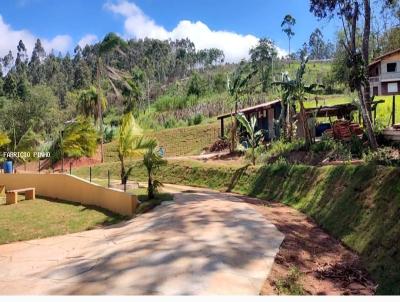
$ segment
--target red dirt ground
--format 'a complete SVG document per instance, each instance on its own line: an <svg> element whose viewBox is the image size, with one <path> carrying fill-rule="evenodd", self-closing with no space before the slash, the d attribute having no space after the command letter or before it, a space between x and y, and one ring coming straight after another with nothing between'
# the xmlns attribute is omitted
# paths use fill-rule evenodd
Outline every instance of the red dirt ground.
<svg viewBox="0 0 400 302"><path fill-rule="evenodd" d="M252 204L286 236L276 257L270 275L266 280L261 292L262 295L277 295L276 282L286 277L291 268L297 267L302 274L300 282L307 294L314 295L373 295L377 287L365 270L361 267L358 255L346 248L337 240L318 227L312 219L294 209L277 202L266 202L258 199L237 195L243 200Z"/></svg>

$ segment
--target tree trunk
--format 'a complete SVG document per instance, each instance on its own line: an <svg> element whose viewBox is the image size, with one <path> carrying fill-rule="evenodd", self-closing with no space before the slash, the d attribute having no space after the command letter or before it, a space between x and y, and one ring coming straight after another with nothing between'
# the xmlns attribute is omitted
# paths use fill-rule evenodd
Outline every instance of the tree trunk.
<svg viewBox="0 0 400 302"><path fill-rule="evenodd" d="M307 116L305 110L303 101L300 101L300 117L305 139L306 146L308 149L311 144L311 136L310 131L308 125L308 121Z"/></svg>
<svg viewBox="0 0 400 302"><path fill-rule="evenodd" d="M364 100L368 113L370 120L372 120L372 116L370 98L371 100L370 93L370 85L368 77L369 77L368 73L369 57L369 46L371 27L371 13L370 0L364 0L364 27L363 36L362 49L362 53L364 64L365 83L364 84Z"/></svg>
<svg viewBox="0 0 400 302"><path fill-rule="evenodd" d="M154 190L152 177L150 172L148 175L148 198L149 200L154 199L155 195L154 197Z"/></svg>
<svg viewBox="0 0 400 302"><path fill-rule="evenodd" d="M368 138L371 148L375 150L378 146L375 135L374 134L372 125L370 117L368 113L367 107L365 103L365 96L363 93L363 87L359 87L358 92L360 100L361 106L361 111L365 128L366 128Z"/></svg>
<svg viewBox="0 0 400 302"><path fill-rule="evenodd" d="M358 90L360 99L361 107L364 123L367 133L370 145L372 149L377 149L378 146L375 135L373 131L372 122L371 123L372 118L370 100L370 88L368 78L369 49L369 45L371 20L371 13L370 0L364 0L364 27L362 47L362 54L364 66L364 83L362 83Z"/></svg>
<svg viewBox="0 0 400 302"><path fill-rule="evenodd" d="M236 116L238 112L238 105L236 100L235 103L235 111L234 118L232 118L233 124L232 123L231 134L231 139L230 152L233 153L236 149L236 141L237 123Z"/></svg>
<svg viewBox="0 0 400 302"><path fill-rule="evenodd" d="M127 181L126 176L126 172L124 162L124 158L121 156L119 157L121 165L121 170L120 174L121 178L121 184L125 185Z"/></svg>
<svg viewBox="0 0 400 302"><path fill-rule="evenodd" d="M101 95L100 90L101 92L100 77L100 68L101 60L100 57L98 61L97 72L97 95L98 101L97 99L98 107L98 116L100 132L101 144L101 163L105 162L104 161L104 150L103 146L104 142L103 133L103 127L102 112Z"/></svg>

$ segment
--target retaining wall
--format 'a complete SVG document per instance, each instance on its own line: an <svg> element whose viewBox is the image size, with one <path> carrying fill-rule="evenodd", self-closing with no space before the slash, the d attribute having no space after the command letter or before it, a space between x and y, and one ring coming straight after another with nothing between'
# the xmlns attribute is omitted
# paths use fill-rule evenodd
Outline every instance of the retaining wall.
<svg viewBox="0 0 400 302"><path fill-rule="evenodd" d="M5 185L7 190L23 188L28 187L32 187L36 188L36 195L73 202L78 202L84 205L91 205L100 207L122 215L129 216L134 214L138 201L137 196L116 190L103 187L99 185L91 183L78 177L64 174L0 174L0 184Z"/></svg>

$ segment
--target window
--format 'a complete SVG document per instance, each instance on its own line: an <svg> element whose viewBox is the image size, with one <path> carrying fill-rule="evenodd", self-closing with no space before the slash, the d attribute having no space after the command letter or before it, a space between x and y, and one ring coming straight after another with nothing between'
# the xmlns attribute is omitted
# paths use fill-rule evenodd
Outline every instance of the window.
<svg viewBox="0 0 400 302"><path fill-rule="evenodd" d="M396 72L396 67L397 63L388 63L387 66L387 72Z"/></svg>
<svg viewBox="0 0 400 302"><path fill-rule="evenodd" d="M393 82L395 83L388 83L387 89L388 91L388 93L394 93L398 92L398 86L397 82Z"/></svg>

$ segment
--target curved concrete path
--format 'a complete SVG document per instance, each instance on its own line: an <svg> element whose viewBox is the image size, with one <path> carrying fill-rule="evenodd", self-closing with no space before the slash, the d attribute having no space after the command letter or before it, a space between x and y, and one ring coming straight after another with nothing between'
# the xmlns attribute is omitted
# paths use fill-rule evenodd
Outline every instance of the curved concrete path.
<svg viewBox="0 0 400 302"><path fill-rule="evenodd" d="M167 203L148 213L126 222L111 227L56 237L4 245L0 245L0 294L125 294L140 295L153 294L160 295L239 294L258 295L264 281L268 275L276 254L283 239L283 235L248 204L233 201L239 201L235 197L225 194L202 190L175 194L175 203ZM176 190L171 186L169 190Z"/></svg>

